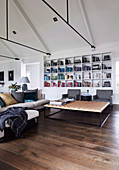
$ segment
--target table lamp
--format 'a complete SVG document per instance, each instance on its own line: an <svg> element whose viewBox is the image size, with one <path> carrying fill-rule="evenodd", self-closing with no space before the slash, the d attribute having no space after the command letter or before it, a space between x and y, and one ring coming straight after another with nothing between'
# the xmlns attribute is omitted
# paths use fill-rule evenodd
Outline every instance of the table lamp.
<svg viewBox="0 0 119 170"><path fill-rule="evenodd" d="M22 87L22 91L28 90L27 89L27 84L25 83L30 83L29 79L27 78L29 77L22 77L20 81L20 83L23 83Z"/></svg>

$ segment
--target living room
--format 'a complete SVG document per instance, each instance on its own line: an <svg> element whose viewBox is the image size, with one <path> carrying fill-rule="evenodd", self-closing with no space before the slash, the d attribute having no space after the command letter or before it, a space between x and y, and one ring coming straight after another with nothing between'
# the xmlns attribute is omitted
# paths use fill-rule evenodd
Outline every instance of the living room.
<svg viewBox="0 0 119 170"><path fill-rule="evenodd" d="M79 102L82 102L81 98L91 97L88 102L93 102L98 90L113 91L113 105L110 110L111 114L106 120L101 127L94 125L99 121L98 116L87 114L90 109L83 115L77 115L74 110L69 112L64 111L64 106L60 106L63 110L62 114L58 113L54 118L67 119L64 121L53 120L46 116L44 111L49 114L51 110L54 113L55 108L44 107L39 109L34 107L38 112L39 116L38 125L23 132L23 138L11 139L6 142L0 143L0 166L3 169L75 169L118 169L119 164L118 161L119 155L118 142L119 140L118 135L119 81L119 74L118 70L119 66L119 26L118 22L119 14L119 2L116 0L112 1L106 0L94 0L90 2L86 0L55 0L27 1L19 0L0 0L0 24L1 22L0 32L0 93L11 93L9 86L17 82L21 87L17 93L22 92L22 88L21 77L28 77L29 81L27 85L27 90L33 90L38 89L43 97L42 100L46 100L50 102L62 99L64 94L68 94L70 90L80 90L80 95ZM79 119L80 123L67 121L68 115L73 114L68 118ZM81 121L88 122L88 124L81 124ZM93 123L95 124L90 126L90 118ZM10 159L17 159L16 163ZM93 108L95 113L95 106L92 104Z"/></svg>

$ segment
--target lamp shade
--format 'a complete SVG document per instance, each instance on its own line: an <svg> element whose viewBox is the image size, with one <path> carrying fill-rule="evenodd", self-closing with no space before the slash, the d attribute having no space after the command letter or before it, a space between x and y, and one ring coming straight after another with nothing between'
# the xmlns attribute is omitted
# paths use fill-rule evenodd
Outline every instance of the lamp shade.
<svg viewBox="0 0 119 170"><path fill-rule="evenodd" d="M20 83L30 83L29 79L27 78L29 77L22 77L20 81Z"/></svg>

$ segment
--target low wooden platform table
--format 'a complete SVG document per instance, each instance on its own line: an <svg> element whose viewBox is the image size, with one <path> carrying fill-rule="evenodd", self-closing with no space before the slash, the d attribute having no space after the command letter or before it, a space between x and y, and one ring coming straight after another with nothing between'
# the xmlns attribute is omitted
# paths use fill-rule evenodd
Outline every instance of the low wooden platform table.
<svg viewBox="0 0 119 170"><path fill-rule="evenodd" d="M74 111L89 112L98 113L99 115L100 123L97 125L103 127L101 126L103 126L105 122L108 118L110 114L110 103L108 102L101 102L85 101L74 101L69 103L68 103L64 105L54 105L48 104L44 105L44 117L47 118L60 120L64 120L63 119L51 118L51 116L60 112L63 110L70 110ZM46 115L45 109L48 108L60 109L60 111L57 111L57 112ZM102 120L102 116L103 112L108 108L109 108L108 111L107 115L104 120ZM82 123L81 121L80 123ZM89 122L88 124L90 124ZM98 124L94 124L96 125Z"/></svg>

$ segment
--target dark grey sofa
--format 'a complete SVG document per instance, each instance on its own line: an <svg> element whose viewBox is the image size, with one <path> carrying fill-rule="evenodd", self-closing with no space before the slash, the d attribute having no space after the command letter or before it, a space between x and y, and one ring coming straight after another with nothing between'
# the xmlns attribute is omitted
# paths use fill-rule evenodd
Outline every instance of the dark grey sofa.
<svg viewBox="0 0 119 170"><path fill-rule="evenodd" d="M2 112L6 110L11 107L27 107L33 109L39 110L45 107L44 106L44 105L49 103L51 101L47 99L46 100L44 94L42 94L42 90L38 90L37 96L37 100L33 102L26 102L20 101L21 100L23 100L19 98L19 99L18 101L18 98L15 97L17 96L13 96L15 99L18 103L17 104L13 104L8 106L0 107L0 112ZM18 92L18 97L19 96L19 93L23 93L22 92ZM29 91L33 91L35 90L31 90ZM13 93L11 94L13 95Z"/></svg>
<svg viewBox="0 0 119 170"><path fill-rule="evenodd" d="M113 90L97 90L96 93L97 94L93 96L93 101L102 102L110 102L111 107L113 104Z"/></svg>

